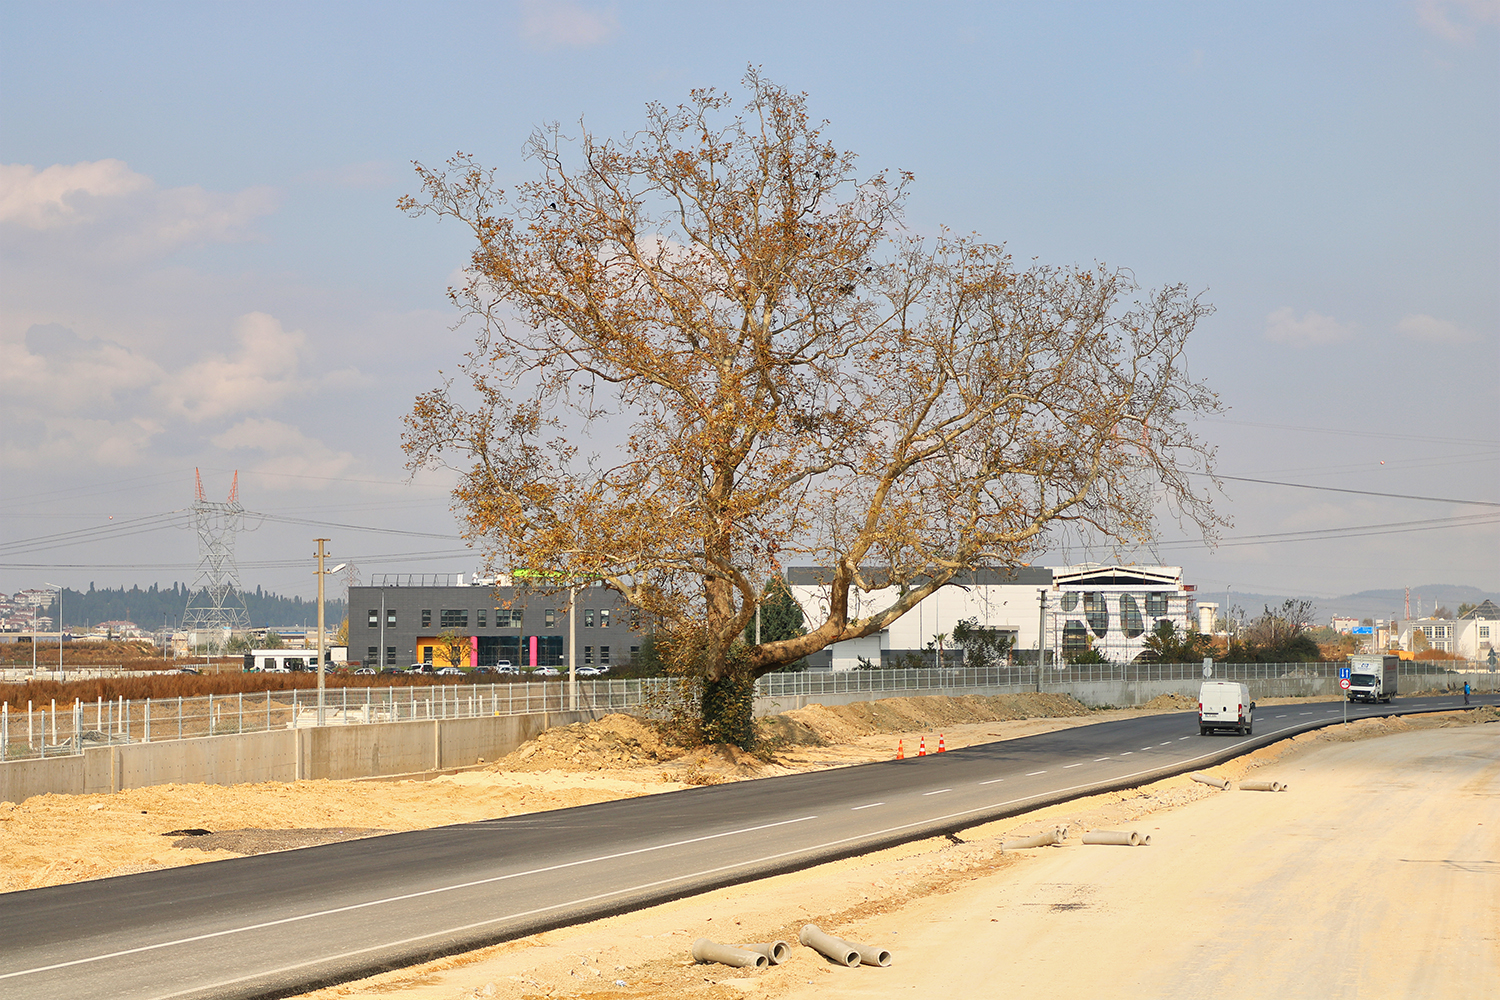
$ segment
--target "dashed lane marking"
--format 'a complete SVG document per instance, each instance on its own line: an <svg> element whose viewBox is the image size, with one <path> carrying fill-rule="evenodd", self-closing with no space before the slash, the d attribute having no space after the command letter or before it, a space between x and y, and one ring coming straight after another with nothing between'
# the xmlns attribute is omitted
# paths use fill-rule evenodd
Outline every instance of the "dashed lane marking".
<svg viewBox="0 0 1500 1000"><path fill-rule="evenodd" d="M855 807L852 807L851 811L857 811L884 805L884 802L878 802L874 803L871 803Z"/></svg>

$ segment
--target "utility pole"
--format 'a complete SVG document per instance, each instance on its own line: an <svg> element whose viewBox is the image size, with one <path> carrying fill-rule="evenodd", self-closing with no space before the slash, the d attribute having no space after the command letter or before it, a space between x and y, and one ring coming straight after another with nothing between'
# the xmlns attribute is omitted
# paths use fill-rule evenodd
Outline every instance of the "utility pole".
<svg viewBox="0 0 1500 1000"><path fill-rule="evenodd" d="M568 649L569 702L569 708L573 711L577 711L576 634L576 623L577 583L572 583L569 588L569 599L568 620L569 626Z"/></svg>
<svg viewBox="0 0 1500 1000"><path fill-rule="evenodd" d="M325 577L330 573L337 573L344 568L344 563L325 571L325 544L329 539L319 538L315 540L318 546L317 557L317 627L318 632L317 651L317 675L318 681L317 726L321 727L325 725L325 624L324 601Z"/></svg>
<svg viewBox="0 0 1500 1000"><path fill-rule="evenodd" d="M1041 692L1042 680L1042 673L1044 665L1044 643L1046 631L1045 627L1046 609L1046 588L1039 588L1039 629L1037 650L1038 654L1037 669L1037 691Z"/></svg>

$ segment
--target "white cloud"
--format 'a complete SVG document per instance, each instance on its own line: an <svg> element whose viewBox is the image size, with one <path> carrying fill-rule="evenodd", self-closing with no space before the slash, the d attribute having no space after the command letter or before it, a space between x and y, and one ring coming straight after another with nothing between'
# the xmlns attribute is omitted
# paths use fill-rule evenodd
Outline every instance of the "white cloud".
<svg viewBox="0 0 1500 1000"><path fill-rule="evenodd" d="M1480 24L1500 22L1500 0L1418 0L1415 6L1418 22L1432 34L1449 42L1459 44L1472 44Z"/></svg>
<svg viewBox="0 0 1500 1000"><path fill-rule="evenodd" d="M549 49L564 47L588 47L598 45L610 39L620 28L613 9L592 9L572 0L522 0L522 34L527 42L538 48Z"/></svg>
<svg viewBox="0 0 1500 1000"><path fill-rule="evenodd" d="M286 331L274 317L258 312L240 317L233 328L239 349L232 354L212 356L190 365L159 386L158 394L170 411L196 421L258 411L279 403L294 393L309 388L297 376L299 360L305 345L305 336L299 331Z"/></svg>
<svg viewBox="0 0 1500 1000"><path fill-rule="evenodd" d="M1462 328L1454 323L1424 314L1411 314L1402 318L1396 325L1396 330L1408 338L1426 343L1443 344L1461 344L1475 342L1478 338L1473 333Z"/></svg>
<svg viewBox="0 0 1500 1000"><path fill-rule="evenodd" d="M1269 314L1266 319L1265 336L1271 341L1301 348L1338 344L1350 341L1354 336L1355 325L1341 323L1331 317L1308 310L1298 319L1290 307L1282 307Z"/></svg>
<svg viewBox="0 0 1500 1000"><path fill-rule="evenodd" d="M266 418L248 418L210 439L213 446L230 451L255 451L266 457L253 467L255 472L271 481L266 484L273 489L279 480L298 480L294 483L281 481L282 488L289 486L304 489L318 489L333 485L327 481L350 471L356 464L356 458L349 452L336 452L292 425Z"/></svg>
<svg viewBox="0 0 1500 1000"><path fill-rule="evenodd" d="M0 165L0 225L64 244L67 251L118 255L160 254L188 245L240 241L253 238L252 222L276 209L277 195L268 187L254 187L233 193L210 192L196 186L159 189L150 177L134 172L120 160L108 159L71 165L55 164L39 171L31 165L14 164Z"/></svg>

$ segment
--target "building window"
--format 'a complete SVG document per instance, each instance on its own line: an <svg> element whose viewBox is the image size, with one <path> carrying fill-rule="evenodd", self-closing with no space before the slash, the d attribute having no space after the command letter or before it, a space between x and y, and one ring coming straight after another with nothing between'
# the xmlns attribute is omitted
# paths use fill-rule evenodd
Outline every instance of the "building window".
<svg viewBox="0 0 1500 1000"><path fill-rule="evenodd" d="M1168 614L1168 605L1169 595L1165 593L1148 593L1146 597L1146 616L1153 618L1160 618Z"/></svg>
<svg viewBox="0 0 1500 1000"><path fill-rule="evenodd" d="M433 661L433 647L429 645L423 648L423 664L431 664Z"/></svg>
<svg viewBox="0 0 1500 1000"><path fill-rule="evenodd" d="M421 612L421 624L422 628L426 629L431 627L431 623L432 613L430 609L423 609Z"/></svg>
<svg viewBox="0 0 1500 1000"><path fill-rule="evenodd" d="M594 609L584 609L584 617L583 626L587 628L595 627L595 613Z"/></svg>
<svg viewBox="0 0 1500 1000"><path fill-rule="evenodd" d="M599 621L600 627L608 627L610 624L610 617L611 613L610 609L601 609L599 613Z"/></svg>
<svg viewBox="0 0 1500 1000"><path fill-rule="evenodd" d="M1099 637L1104 637L1109 630L1109 616L1104 594L1100 592L1084 592L1083 597L1083 606L1086 620L1090 629Z"/></svg>
<svg viewBox="0 0 1500 1000"><path fill-rule="evenodd" d="M1077 652L1085 650L1089 647L1087 632L1083 622L1075 619L1071 619L1066 622L1063 632L1063 648L1065 652Z"/></svg>
<svg viewBox="0 0 1500 1000"><path fill-rule="evenodd" d="M639 608L632 607L630 618L630 629L639 631L641 625L640 618L640 612Z"/></svg>
<svg viewBox="0 0 1500 1000"><path fill-rule="evenodd" d="M487 628L487 612L485 608L481 608L476 611L476 628ZM500 620L500 613L497 609L496 621L498 627Z"/></svg>
<svg viewBox="0 0 1500 1000"><path fill-rule="evenodd" d="M518 609L496 609L496 627L522 628L523 622L523 612Z"/></svg>
<svg viewBox="0 0 1500 1000"><path fill-rule="evenodd" d="M1071 612L1076 609L1078 602L1078 594L1075 592L1064 592L1061 597L1061 607L1064 612Z"/></svg>
<svg viewBox="0 0 1500 1000"><path fill-rule="evenodd" d="M395 609L387 609L386 616L386 626L392 628L396 626L397 622L397 613Z"/></svg>
<svg viewBox="0 0 1500 1000"><path fill-rule="evenodd" d="M591 665L593 662L593 646L589 645L585 645L583 648L584 654L583 659L584 665Z"/></svg>
<svg viewBox="0 0 1500 1000"><path fill-rule="evenodd" d="M374 628L379 626L379 613L378 609L371 609L368 611L367 622L368 626Z"/></svg>
<svg viewBox="0 0 1500 1000"><path fill-rule="evenodd" d="M1488 639L1490 636L1490 630L1488 626L1478 626L1478 638L1483 639Z"/></svg>
<svg viewBox="0 0 1500 1000"><path fill-rule="evenodd" d="M379 666L379 654L378 647L374 646L367 647L366 665L373 666Z"/></svg>
<svg viewBox="0 0 1500 1000"><path fill-rule="evenodd" d="M599 661L601 665L608 665L610 662L610 647L607 645L600 645L600 657Z"/></svg>
<svg viewBox="0 0 1500 1000"><path fill-rule="evenodd" d="M440 614L440 627L444 629L468 628L468 609L441 609Z"/></svg>
<svg viewBox="0 0 1500 1000"><path fill-rule="evenodd" d="M396 663L396 651L397 647L393 646L386 646L386 656L385 661L387 666L394 666Z"/></svg>
<svg viewBox="0 0 1500 1000"><path fill-rule="evenodd" d="M639 654L640 650L640 646L636 645L630 646L630 651L632 659Z"/></svg>
<svg viewBox="0 0 1500 1000"><path fill-rule="evenodd" d="M1143 634L1145 628L1137 602L1131 594L1121 594L1120 599L1120 614L1121 628L1127 638L1135 638Z"/></svg>
<svg viewBox="0 0 1500 1000"><path fill-rule="evenodd" d="M557 610L548 608L544 611L544 623L546 627L555 627L557 622Z"/></svg>

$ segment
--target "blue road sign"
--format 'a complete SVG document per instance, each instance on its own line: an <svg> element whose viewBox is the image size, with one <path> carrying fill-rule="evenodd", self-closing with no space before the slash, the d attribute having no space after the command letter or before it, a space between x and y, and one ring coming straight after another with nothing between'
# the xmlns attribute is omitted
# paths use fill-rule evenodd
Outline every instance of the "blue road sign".
<svg viewBox="0 0 1500 1000"><path fill-rule="evenodd" d="M1351 675L1351 668L1347 666L1340 667L1339 674L1340 679L1348 679Z"/></svg>
<svg viewBox="0 0 1500 1000"><path fill-rule="evenodd" d="M1356 635L1374 635L1374 628L1371 626L1356 626L1351 629L1351 634Z"/></svg>

